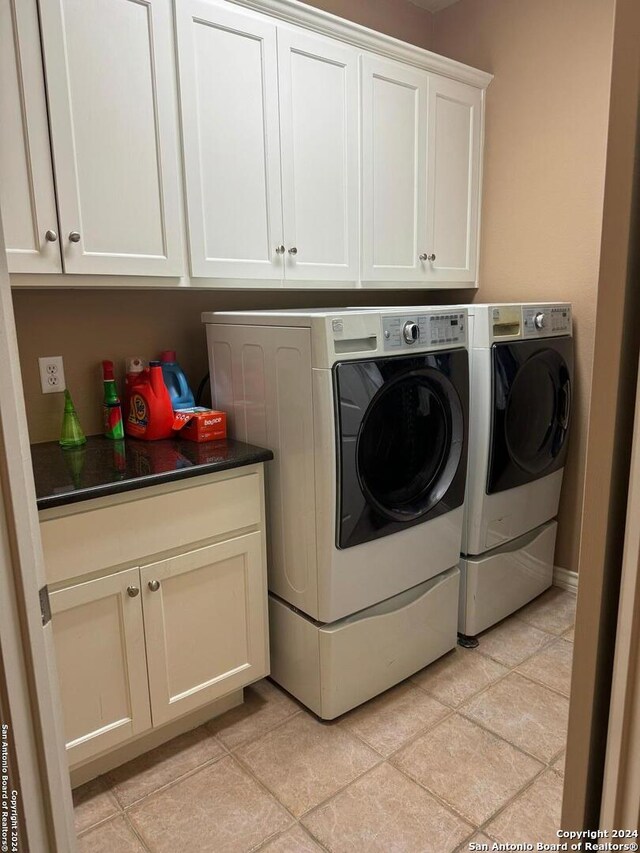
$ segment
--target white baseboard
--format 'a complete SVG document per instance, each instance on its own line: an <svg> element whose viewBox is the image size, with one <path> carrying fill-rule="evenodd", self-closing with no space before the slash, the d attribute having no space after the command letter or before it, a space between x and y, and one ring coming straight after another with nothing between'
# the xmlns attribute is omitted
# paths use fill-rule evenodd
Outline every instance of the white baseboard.
<svg viewBox="0 0 640 853"><path fill-rule="evenodd" d="M553 585L559 587L575 594L577 594L578 582L578 573L555 565L553 575Z"/></svg>

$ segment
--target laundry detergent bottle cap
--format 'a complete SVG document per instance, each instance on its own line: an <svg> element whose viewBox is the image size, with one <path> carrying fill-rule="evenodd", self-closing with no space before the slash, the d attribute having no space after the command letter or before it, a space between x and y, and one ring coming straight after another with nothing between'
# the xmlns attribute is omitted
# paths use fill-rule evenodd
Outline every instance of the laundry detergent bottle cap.
<svg viewBox="0 0 640 853"><path fill-rule="evenodd" d="M179 410L195 407L195 398L189 386L186 376L176 360L176 352L172 350L166 350L161 353L160 359L165 383L169 391L174 410Z"/></svg>
<svg viewBox="0 0 640 853"><path fill-rule="evenodd" d="M163 378L162 368L159 361L150 361L148 369L142 371L128 390L129 407L125 430L130 436L147 440L154 440L167 438L172 435L174 418L170 395Z"/></svg>

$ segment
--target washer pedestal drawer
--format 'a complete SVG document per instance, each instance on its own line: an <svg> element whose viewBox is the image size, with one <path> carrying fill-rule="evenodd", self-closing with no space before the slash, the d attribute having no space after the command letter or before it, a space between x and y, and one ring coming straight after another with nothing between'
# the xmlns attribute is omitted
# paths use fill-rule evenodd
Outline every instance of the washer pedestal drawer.
<svg viewBox="0 0 640 853"><path fill-rule="evenodd" d="M474 636L511 614L545 591L552 584L557 524L555 520L544 524L508 543L476 557L462 557L460 562L461 578L459 620L458 630L465 635Z"/></svg>
<svg viewBox="0 0 640 853"><path fill-rule="evenodd" d="M333 719L393 686L454 648L457 640L456 626L459 591L459 569L454 567L432 579L360 612L330 624L317 623L275 596L269 595L271 659L271 676L280 685L323 719Z"/></svg>

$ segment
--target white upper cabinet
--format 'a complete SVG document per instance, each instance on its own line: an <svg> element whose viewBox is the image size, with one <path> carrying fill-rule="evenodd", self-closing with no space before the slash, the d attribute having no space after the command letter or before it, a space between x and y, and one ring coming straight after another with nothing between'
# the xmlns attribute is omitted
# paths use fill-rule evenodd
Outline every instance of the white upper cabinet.
<svg viewBox="0 0 640 853"><path fill-rule="evenodd" d="M282 26L278 31L278 61L285 259L285 278L297 280L357 280L359 276L358 173L358 51L345 45Z"/></svg>
<svg viewBox="0 0 640 853"><path fill-rule="evenodd" d="M363 250L362 279L373 281L472 284L476 281L481 151L482 91L477 87L364 55L362 75L363 147Z"/></svg>
<svg viewBox="0 0 640 853"><path fill-rule="evenodd" d="M202 0L182 0L177 6L177 23L183 135L191 267L193 276L271 279L281 279L284 273L278 96L276 29L274 24L257 16L227 9Z"/></svg>
<svg viewBox="0 0 640 853"><path fill-rule="evenodd" d="M477 88L444 78L431 76L429 94L427 197L428 202L426 250L428 254L435 256L430 263L431 279L440 282L475 282L477 273L477 246L479 203L482 92Z"/></svg>
<svg viewBox="0 0 640 853"><path fill-rule="evenodd" d="M413 281L426 279L427 267L418 256L425 251L426 225L426 159L428 75L416 69L366 55L362 58L362 162L363 184L362 191L363 241L362 280L385 281Z"/></svg>
<svg viewBox="0 0 640 853"><path fill-rule="evenodd" d="M185 244L189 250L191 283L219 287L336 287L425 286L466 287L477 284L484 94L490 75L335 18L301 3L261 0L47 0L31 0L0 0L0 204L11 272L45 272L187 278ZM136 285L135 277L118 283Z"/></svg>
<svg viewBox="0 0 640 853"><path fill-rule="evenodd" d="M49 0L41 4L41 21L64 267L66 272L178 276L183 273L174 59L171 0Z"/></svg>
<svg viewBox="0 0 640 853"><path fill-rule="evenodd" d="M0 4L0 201L9 272L61 272L61 262L42 63L36 0L4 0Z"/></svg>

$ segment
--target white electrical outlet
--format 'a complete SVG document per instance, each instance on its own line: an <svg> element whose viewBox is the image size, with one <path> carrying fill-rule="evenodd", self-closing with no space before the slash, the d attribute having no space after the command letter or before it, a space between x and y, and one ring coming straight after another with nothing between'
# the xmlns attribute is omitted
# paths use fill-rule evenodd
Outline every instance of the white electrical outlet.
<svg viewBox="0 0 640 853"><path fill-rule="evenodd" d="M62 356L55 356L51 357L43 357L39 358L39 367L42 391L43 394L62 392L66 389L63 361Z"/></svg>

